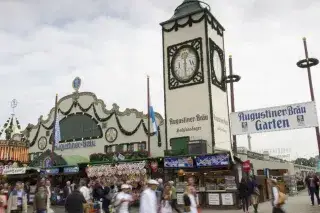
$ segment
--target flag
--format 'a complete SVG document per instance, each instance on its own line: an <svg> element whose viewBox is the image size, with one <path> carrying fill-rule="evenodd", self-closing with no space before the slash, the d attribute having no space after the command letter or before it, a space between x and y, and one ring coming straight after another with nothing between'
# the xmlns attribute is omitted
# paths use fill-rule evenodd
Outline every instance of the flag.
<svg viewBox="0 0 320 213"><path fill-rule="evenodd" d="M54 145L57 146L58 146L59 143L61 139L60 130L59 119L58 110L56 113L55 124L54 131L55 129L54 137L55 135L54 140Z"/></svg>
<svg viewBox="0 0 320 213"><path fill-rule="evenodd" d="M149 113L152 124L153 129L153 133L154 131L157 136L158 134L158 129L156 120L155 113L153 109L153 107L150 103L149 109Z"/></svg>

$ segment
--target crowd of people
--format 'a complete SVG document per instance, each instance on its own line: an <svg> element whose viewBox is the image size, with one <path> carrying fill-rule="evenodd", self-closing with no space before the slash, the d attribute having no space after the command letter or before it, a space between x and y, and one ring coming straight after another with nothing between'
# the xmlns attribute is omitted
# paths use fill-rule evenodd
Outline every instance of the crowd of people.
<svg viewBox="0 0 320 213"><path fill-rule="evenodd" d="M129 213L131 204L137 201L140 203L139 210L140 213L171 213L175 211L179 213L183 212L190 213L198 213L198 204L196 200L196 192L193 178L189 178L187 187L186 187L183 199L184 201L184 207L183 211L178 208L177 203L177 193L173 181L170 181L164 184L162 179L155 180L151 179L147 181L143 187L143 190L139 198L132 194L132 186L127 183L118 186L114 185L110 186L100 181L90 182L87 186L85 180L79 182L79 186L75 185L74 190L68 183L64 191L66 192L67 196L65 200L65 208L67 213L81 213L87 211L93 203L99 203L100 208L102 209L104 213Z"/></svg>
<svg viewBox="0 0 320 213"><path fill-rule="evenodd" d="M171 213L175 212L180 213L198 213L199 204L196 198L196 190L194 184L194 180L191 176L187 181L183 197L183 209L179 209L177 202L177 192L173 181L164 183L162 179L155 180L151 179L144 183L142 189L140 196L132 193L132 187L129 182L118 185L111 185L106 183L103 179L92 181L81 179L78 184L67 181L63 189L63 200L66 213L86 213L90 212L119 213L129 213L132 204L139 202L139 213ZM13 187L6 183L0 186L0 213L27 213L30 193L30 185L18 181ZM239 197L242 202L243 212L248 213L249 204L252 204L255 213L258 213L259 198L260 192L257 184L254 178L242 178L238 190ZM33 200L33 213L54 213L51 207L52 193L52 189L50 180L42 178L37 184L37 188ZM269 182L272 188L272 199L273 213L283 213L282 205L284 204L286 197L279 189L276 180L270 179ZM318 177L309 175L305 180L308 187L311 198L312 205L314 205L314 196L320 205L319 194L319 181Z"/></svg>
<svg viewBox="0 0 320 213"><path fill-rule="evenodd" d="M248 211L250 204L252 205L254 209L254 213L258 212L259 201L260 191L256 182L255 177L249 177L245 178L243 177L240 182L238 190L239 197L241 201L243 212L247 213L250 211ZM268 180L270 187L271 185L271 192L272 197L271 201L272 207L272 213L284 213L284 211L283 206L287 198L287 196L282 192L281 192L276 179L270 179Z"/></svg>

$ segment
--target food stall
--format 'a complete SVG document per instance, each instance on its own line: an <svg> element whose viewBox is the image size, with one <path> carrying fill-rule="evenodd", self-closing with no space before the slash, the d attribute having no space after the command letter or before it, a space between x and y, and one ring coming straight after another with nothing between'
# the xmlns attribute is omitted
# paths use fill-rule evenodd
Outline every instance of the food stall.
<svg viewBox="0 0 320 213"><path fill-rule="evenodd" d="M91 180L102 179L109 185L114 185L119 186L124 183L129 183L132 187L132 192L135 197L139 197L142 189L147 179L146 161L140 161L138 162L120 162L116 164L98 165L89 165L86 170L88 176Z"/></svg>
<svg viewBox="0 0 320 213"><path fill-rule="evenodd" d="M189 177L193 177L197 194L197 199L200 206L219 209L234 209L238 208L238 199L236 195L237 191L236 177L238 170L236 165L231 160L229 153L218 153L218 154L195 156L185 156L165 157L164 159L165 181L173 180L176 182L177 196L177 201L179 205L183 205L183 193Z"/></svg>

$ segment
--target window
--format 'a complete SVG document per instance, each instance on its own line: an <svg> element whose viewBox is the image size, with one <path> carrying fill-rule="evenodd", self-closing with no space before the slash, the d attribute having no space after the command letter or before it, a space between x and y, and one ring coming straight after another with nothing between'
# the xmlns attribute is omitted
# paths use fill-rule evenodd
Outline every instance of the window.
<svg viewBox="0 0 320 213"><path fill-rule="evenodd" d="M128 144L127 147L127 151L133 152L134 150L134 143L130 143L132 144Z"/></svg>
<svg viewBox="0 0 320 213"><path fill-rule="evenodd" d="M146 149L146 142L140 142L142 143L138 143L138 151L145 151Z"/></svg>
<svg viewBox="0 0 320 213"><path fill-rule="evenodd" d="M123 152L123 144L119 144L121 145L117 145L116 148L116 152Z"/></svg>
<svg viewBox="0 0 320 213"><path fill-rule="evenodd" d="M113 151L113 146L106 146L106 153L112 153Z"/></svg>
<svg viewBox="0 0 320 213"><path fill-rule="evenodd" d="M85 138L91 138L89 137L97 138L101 138L103 135L101 127L98 125L97 121L88 115L86 114L73 114L60 121L61 141L68 140Z"/></svg>

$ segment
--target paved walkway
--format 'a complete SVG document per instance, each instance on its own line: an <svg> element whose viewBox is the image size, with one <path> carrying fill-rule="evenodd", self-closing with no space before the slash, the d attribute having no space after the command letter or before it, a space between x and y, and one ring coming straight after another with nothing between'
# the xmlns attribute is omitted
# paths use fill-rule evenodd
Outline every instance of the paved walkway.
<svg viewBox="0 0 320 213"><path fill-rule="evenodd" d="M285 209L287 213L319 213L320 211L320 206L314 205L316 206L311 206L310 203L310 199L306 191L302 192L300 192L297 196L291 197L288 198L287 204L285 204L284 209ZM270 202L265 202L259 205L259 213L271 213L272 211ZM241 210L202 210L202 213L240 213L243 211ZM65 213L64 208L58 207L59 208L54 208L55 212L56 213ZM251 206L248 212L252 213L253 212L253 208ZM136 209L132 211L132 213L136 213L139 211ZM31 210L30 213L32 212Z"/></svg>

